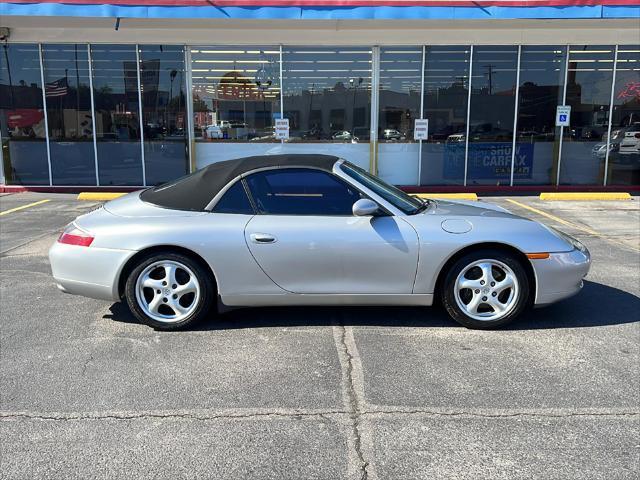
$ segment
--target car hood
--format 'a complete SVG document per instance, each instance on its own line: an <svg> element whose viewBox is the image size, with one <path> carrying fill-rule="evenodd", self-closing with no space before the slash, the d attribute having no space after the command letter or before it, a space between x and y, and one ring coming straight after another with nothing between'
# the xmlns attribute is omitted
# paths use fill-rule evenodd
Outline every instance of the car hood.
<svg viewBox="0 0 640 480"><path fill-rule="evenodd" d="M440 242L458 244L462 246L474 243L496 242L510 245L525 253L536 252L559 252L570 251L574 248L572 244L556 232L536 221L516 215L499 206L483 202L447 201L439 200L422 214L402 217L415 228L423 242L431 245Z"/></svg>
<svg viewBox="0 0 640 480"><path fill-rule="evenodd" d="M425 214L439 215L444 216L454 216L475 217L479 216L486 217L517 218L522 218L497 205L483 202L465 201L451 201L437 200L435 203L435 208L428 209Z"/></svg>
<svg viewBox="0 0 640 480"><path fill-rule="evenodd" d="M146 217L195 216L204 214L206 212L177 210L161 207L145 202L140 199L140 195L142 191L136 191L109 202L104 205L104 209L108 212L114 215L124 217Z"/></svg>

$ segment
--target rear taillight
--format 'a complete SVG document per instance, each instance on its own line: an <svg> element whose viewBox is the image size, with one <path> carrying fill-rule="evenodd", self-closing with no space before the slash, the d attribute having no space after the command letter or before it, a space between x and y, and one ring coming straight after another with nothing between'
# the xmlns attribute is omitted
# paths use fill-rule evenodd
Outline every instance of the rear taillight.
<svg viewBox="0 0 640 480"><path fill-rule="evenodd" d="M68 225L58 239L59 244L60 243L79 246L85 246L87 247L91 245L94 239L94 236L78 228L73 224Z"/></svg>
<svg viewBox="0 0 640 480"><path fill-rule="evenodd" d="M640 138L640 132L634 134L635 138Z"/></svg>

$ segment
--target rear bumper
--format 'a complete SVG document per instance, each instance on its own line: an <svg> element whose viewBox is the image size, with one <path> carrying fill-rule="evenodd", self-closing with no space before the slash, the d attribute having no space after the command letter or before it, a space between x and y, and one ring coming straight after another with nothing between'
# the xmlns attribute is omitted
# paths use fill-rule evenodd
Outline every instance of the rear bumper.
<svg viewBox="0 0 640 480"><path fill-rule="evenodd" d="M569 297L579 292L583 285L583 279L589 272L591 261L589 252L576 249L570 252L552 253L549 258L531 261L535 274L537 287L536 291L535 306L544 306Z"/></svg>
<svg viewBox="0 0 640 480"><path fill-rule="evenodd" d="M97 299L118 301L119 297L118 292L118 282L120 274L128 259L134 255L136 251L110 249L91 247L85 247L63 244L56 242L49 251L49 257L54 279L59 289L63 292Z"/></svg>

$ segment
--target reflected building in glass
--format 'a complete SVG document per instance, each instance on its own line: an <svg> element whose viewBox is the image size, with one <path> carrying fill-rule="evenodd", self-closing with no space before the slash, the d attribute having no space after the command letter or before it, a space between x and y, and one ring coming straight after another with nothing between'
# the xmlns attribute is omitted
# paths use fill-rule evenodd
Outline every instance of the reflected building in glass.
<svg viewBox="0 0 640 480"><path fill-rule="evenodd" d="M465 178L465 163L467 148L467 131L470 69L471 65L471 46L427 46L425 50L424 73L424 118L429 119L429 133L428 140L422 142L422 151L420 185L463 185Z"/></svg>
<svg viewBox="0 0 640 480"><path fill-rule="evenodd" d="M157 185L185 175L189 170L187 119L187 106L185 62L184 47L167 45L140 45L139 49L140 67L140 88L141 96L144 150L145 181L147 185Z"/></svg>
<svg viewBox="0 0 640 480"><path fill-rule="evenodd" d="M0 130L2 141L2 160L5 183L12 185L50 185L51 181L48 160L46 124L39 53L39 46L32 44L6 44L2 45L0 77Z"/></svg>
<svg viewBox="0 0 640 480"><path fill-rule="evenodd" d="M92 116L88 48L87 44L51 44L42 47L49 140L49 144L52 180L53 185L90 185L96 183L96 174L93 135L93 120Z"/></svg>
<svg viewBox="0 0 640 480"><path fill-rule="evenodd" d="M566 57L566 46L522 46L520 64L517 126L516 127L516 141L514 185L551 185L555 183L559 159L560 141L560 128L555 126L556 109L558 105L563 105L563 99Z"/></svg>
<svg viewBox="0 0 640 480"><path fill-rule="evenodd" d="M342 157L396 185L429 189L555 188L565 186L638 186L640 178L640 46L633 44L510 44L342 46L274 45L186 45L110 43L7 43L3 44L0 60L0 130L2 145L2 171L6 185L69 187L141 187L158 185L215 162L252 155L291 153L322 153ZM556 126L557 106L571 107L569 127ZM276 139L275 124L280 117L289 121L289 138ZM427 139L414 139L416 120L428 120Z"/></svg>

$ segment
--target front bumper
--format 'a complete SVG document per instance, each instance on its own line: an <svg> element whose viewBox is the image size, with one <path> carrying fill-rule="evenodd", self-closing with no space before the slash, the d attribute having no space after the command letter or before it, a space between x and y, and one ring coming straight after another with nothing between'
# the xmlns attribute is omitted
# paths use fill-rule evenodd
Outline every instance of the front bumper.
<svg viewBox="0 0 640 480"><path fill-rule="evenodd" d="M536 289L535 306L541 306L550 304L571 296L579 292L583 285L583 280L589 271L591 263L590 253L586 250L575 249L569 252L553 253L547 259L531 260L536 278Z"/></svg>
<svg viewBox="0 0 640 480"><path fill-rule="evenodd" d="M64 244L56 242L49 250L49 257L54 279L59 289L63 292L97 299L117 301L119 297L118 292L118 280L121 272L128 259L134 255L136 251L110 249L94 247L86 247Z"/></svg>

